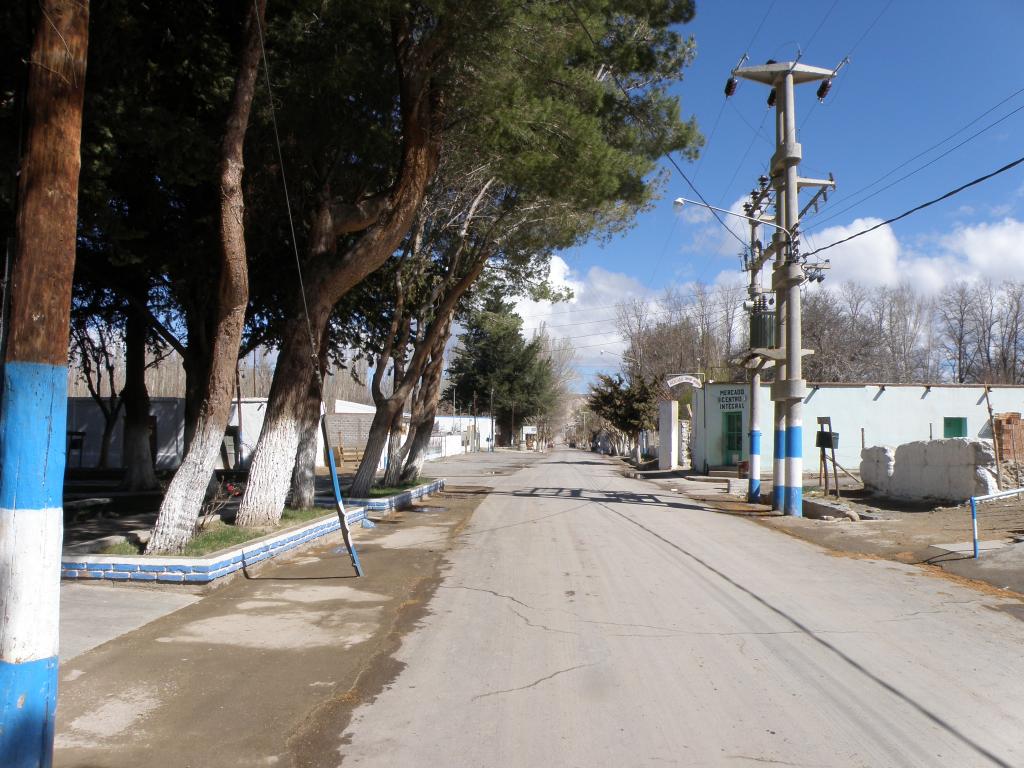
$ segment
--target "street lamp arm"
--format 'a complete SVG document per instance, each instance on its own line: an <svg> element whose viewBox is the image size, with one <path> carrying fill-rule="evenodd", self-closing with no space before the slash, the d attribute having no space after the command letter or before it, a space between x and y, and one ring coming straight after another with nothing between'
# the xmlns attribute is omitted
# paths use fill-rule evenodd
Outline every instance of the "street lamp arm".
<svg viewBox="0 0 1024 768"><path fill-rule="evenodd" d="M674 200L674 205L681 208L687 203L717 211L740 218L759 224L764 224L775 228L783 232L792 239L792 233L784 227L773 222L740 214L730 210L714 206L682 197L679 197Z"/></svg>

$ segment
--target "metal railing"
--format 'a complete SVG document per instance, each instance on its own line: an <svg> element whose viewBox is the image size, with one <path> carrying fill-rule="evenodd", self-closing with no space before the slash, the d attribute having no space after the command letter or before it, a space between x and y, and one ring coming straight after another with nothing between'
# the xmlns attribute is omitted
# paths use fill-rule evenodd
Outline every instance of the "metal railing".
<svg viewBox="0 0 1024 768"><path fill-rule="evenodd" d="M973 555L974 559L979 559L979 546L977 516L977 503L1012 496L1019 496L1024 492L1024 488L1018 488L992 494L970 497L970 503L972 523L973 545Z"/></svg>

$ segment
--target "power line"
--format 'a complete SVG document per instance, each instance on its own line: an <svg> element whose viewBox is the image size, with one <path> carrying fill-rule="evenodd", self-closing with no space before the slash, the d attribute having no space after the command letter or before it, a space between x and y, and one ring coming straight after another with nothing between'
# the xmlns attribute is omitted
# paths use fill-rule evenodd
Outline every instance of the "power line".
<svg viewBox="0 0 1024 768"><path fill-rule="evenodd" d="M869 25L845 55L843 60L848 60L863 41L877 24L884 14L888 11L894 0L890 0ZM814 102L799 126L799 130L802 131L813 114L817 106L823 102L819 101ZM842 82L839 86L842 87Z"/></svg>
<svg viewBox="0 0 1024 768"><path fill-rule="evenodd" d="M996 170L973 180L936 198L915 207L905 212L845 238L813 250L803 256L808 257L842 244L869 233L883 226L896 222L976 185L1003 173L1019 165L1024 162L1024 157L1020 157Z"/></svg>
<svg viewBox="0 0 1024 768"><path fill-rule="evenodd" d="M814 223L813 227L817 228L825 223L858 206L942 159L992 128L1024 109L1022 105L982 128L914 170L902 176L860 200L851 203ZM874 181L850 194L847 198L854 198L879 183L910 163L944 144L996 109L1023 92L1023 87L976 117L956 131L933 145L905 161Z"/></svg>
<svg viewBox="0 0 1024 768"><path fill-rule="evenodd" d="M805 46L805 50L809 48L829 17L832 13L840 0L833 0L832 4L826 13L822 18L817 27L812 34Z"/></svg>

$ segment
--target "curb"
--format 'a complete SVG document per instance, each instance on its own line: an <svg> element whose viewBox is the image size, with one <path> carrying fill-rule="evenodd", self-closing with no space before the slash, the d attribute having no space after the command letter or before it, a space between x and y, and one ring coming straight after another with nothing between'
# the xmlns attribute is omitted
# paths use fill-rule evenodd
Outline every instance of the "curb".
<svg viewBox="0 0 1024 768"><path fill-rule="evenodd" d="M85 581L105 580L132 583L168 583L207 584L339 530L341 526L336 514L326 514L321 518L283 532L258 538L244 544L202 557L184 557L178 556L156 557L113 555L64 555L61 559L61 579ZM396 509L443 488L446 482L441 479L390 497L370 500L350 500L346 520L349 525L368 519L368 512Z"/></svg>

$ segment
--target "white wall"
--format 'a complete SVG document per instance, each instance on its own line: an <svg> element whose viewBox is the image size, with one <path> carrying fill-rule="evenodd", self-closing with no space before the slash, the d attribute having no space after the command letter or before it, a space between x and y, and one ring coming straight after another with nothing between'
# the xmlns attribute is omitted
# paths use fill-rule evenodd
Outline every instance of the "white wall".
<svg viewBox="0 0 1024 768"><path fill-rule="evenodd" d="M98 465L104 425L102 412L91 397L68 397L67 432L84 432L83 451L71 453L68 458L68 468L92 468ZM156 465L158 469L173 469L180 464L184 441L183 427L184 417L184 403L182 399L153 397L151 401L150 413L156 417L157 445ZM108 466L112 468L122 467L124 407L119 412L111 438Z"/></svg>
<svg viewBox="0 0 1024 768"><path fill-rule="evenodd" d="M967 437L992 439L983 386L931 385L822 384L809 384L803 410L803 450L805 470L812 473L817 471L819 449L814 447L818 416L831 416L833 430L840 434L836 460L853 472L860 464L861 428L865 431L865 445L897 445L912 441L943 437L943 417L963 417L967 419ZM693 446L694 467L701 469L705 464L716 466L723 463L723 411L736 409L743 412L743 460L748 456L749 384L712 383L694 393ZM770 399L770 385L763 384L759 393L759 424L762 435L762 474L769 474L773 452L773 405ZM989 393L993 412L1024 412L1024 386L992 386ZM747 393L742 397L722 394L743 388Z"/></svg>

